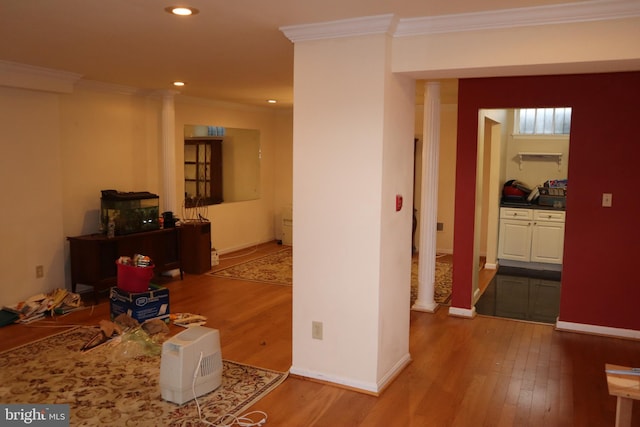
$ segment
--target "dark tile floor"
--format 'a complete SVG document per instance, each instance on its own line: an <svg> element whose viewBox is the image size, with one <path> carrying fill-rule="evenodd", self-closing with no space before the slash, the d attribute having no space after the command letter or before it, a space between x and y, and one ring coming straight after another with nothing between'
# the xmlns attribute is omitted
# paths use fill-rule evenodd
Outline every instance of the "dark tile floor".
<svg viewBox="0 0 640 427"><path fill-rule="evenodd" d="M533 270L509 267L500 267L496 275L476 304L476 310L477 314L546 323L555 323L559 313L561 272Z"/></svg>

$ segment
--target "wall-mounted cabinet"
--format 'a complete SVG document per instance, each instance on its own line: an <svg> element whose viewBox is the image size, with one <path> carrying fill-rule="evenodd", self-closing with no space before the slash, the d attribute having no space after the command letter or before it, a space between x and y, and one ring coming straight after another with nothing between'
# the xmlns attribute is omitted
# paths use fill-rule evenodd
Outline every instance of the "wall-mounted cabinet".
<svg viewBox="0 0 640 427"><path fill-rule="evenodd" d="M515 208L509 208L501 207L500 212L500 220L498 254L498 259L511 260L521 262L556 264L562 264L564 241L565 211Z"/></svg>

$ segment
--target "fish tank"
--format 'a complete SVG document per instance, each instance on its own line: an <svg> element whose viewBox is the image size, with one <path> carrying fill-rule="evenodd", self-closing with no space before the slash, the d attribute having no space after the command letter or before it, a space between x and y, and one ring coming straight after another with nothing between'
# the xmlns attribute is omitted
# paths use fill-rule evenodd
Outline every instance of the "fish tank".
<svg viewBox="0 0 640 427"><path fill-rule="evenodd" d="M123 235L159 229L159 196L148 192L122 192L115 190L102 190L101 203L101 230L110 237L117 235Z"/></svg>

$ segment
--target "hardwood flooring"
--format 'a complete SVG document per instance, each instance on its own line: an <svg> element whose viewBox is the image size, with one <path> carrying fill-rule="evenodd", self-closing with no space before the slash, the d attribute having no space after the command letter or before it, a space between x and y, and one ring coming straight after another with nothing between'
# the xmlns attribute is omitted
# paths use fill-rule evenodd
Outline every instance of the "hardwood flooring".
<svg viewBox="0 0 640 427"><path fill-rule="evenodd" d="M478 316L472 320L448 316L448 307L443 307L434 314L411 312L410 341L411 362L379 398L333 386L291 377L251 408L268 412L268 425L296 427L407 426L613 426L615 418L615 398L608 395L604 372L605 363L640 367L640 342L557 331L549 325ZM220 330L223 358L280 371L289 370L291 363L292 287L219 278L205 275L185 275L184 281L175 280L167 284L171 294L171 311L203 314L209 318L207 325ZM0 329L0 350L8 349L58 331L56 327L71 324L97 324L100 319L108 318L108 302L105 298L94 308L30 325L12 325ZM275 244L262 245L237 258L223 255L218 269L283 248ZM633 426L640 426L640 412L634 411ZM183 330L172 325L172 333Z"/></svg>

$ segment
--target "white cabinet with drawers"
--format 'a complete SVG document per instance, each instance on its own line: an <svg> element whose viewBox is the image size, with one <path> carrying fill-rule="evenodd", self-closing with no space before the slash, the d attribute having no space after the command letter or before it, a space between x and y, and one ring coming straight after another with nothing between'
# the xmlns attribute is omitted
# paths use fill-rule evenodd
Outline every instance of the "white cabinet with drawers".
<svg viewBox="0 0 640 427"><path fill-rule="evenodd" d="M500 207L500 220L498 254L498 259L553 264L562 264L564 237L565 211L518 208Z"/></svg>

